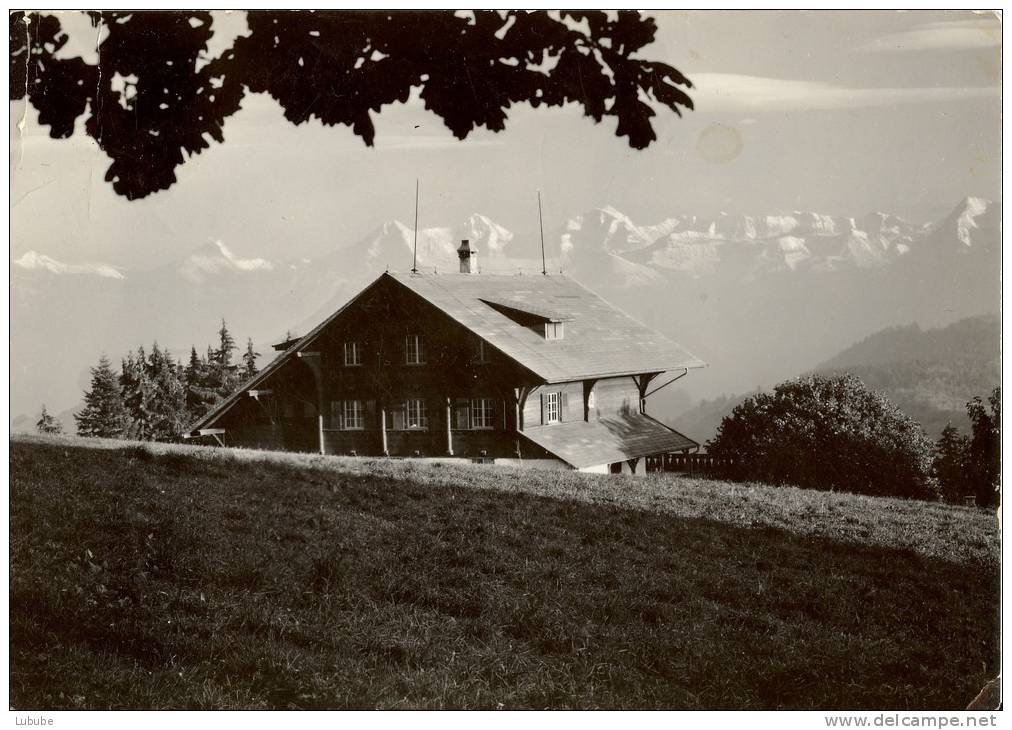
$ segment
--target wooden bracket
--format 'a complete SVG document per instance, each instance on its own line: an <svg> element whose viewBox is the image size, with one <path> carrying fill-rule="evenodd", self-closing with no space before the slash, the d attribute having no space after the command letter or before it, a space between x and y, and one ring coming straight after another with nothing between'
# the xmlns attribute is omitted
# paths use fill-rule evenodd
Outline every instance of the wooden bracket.
<svg viewBox="0 0 1012 730"><path fill-rule="evenodd" d="M225 447L224 440L220 437L226 433L225 429L218 429L210 428L208 429L200 429L194 434L188 434L183 437L187 439L196 438L207 436L212 436L218 444L220 446Z"/></svg>

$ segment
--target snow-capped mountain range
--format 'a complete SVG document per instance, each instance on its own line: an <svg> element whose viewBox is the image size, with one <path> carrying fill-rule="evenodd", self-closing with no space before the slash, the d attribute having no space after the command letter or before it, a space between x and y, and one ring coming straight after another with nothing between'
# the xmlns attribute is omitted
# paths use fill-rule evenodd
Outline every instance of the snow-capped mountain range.
<svg viewBox="0 0 1012 730"><path fill-rule="evenodd" d="M876 329L916 321L931 326L997 308L1001 204L967 197L943 220L919 224L882 212L847 218L808 211L765 215L671 216L644 225L610 206L576 215L545 236L548 269L564 270L643 321L665 332L713 365L706 376L693 376L707 397L724 389L742 392L779 375L800 372ZM305 332L384 269L408 270L413 259L415 233L411 226L395 220L382 223L361 239L337 244L327 255L313 259L283 260L245 253L240 244L207 239L176 260L153 269L128 269L109 263L64 263L39 251L27 251L13 261L12 413L34 413L44 401L53 412L73 405L87 381L87 370L103 351L115 360L128 349L154 341L178 351L209 343L222 316L240 339L251 336L262 354L287 331ZM540 246L482 215L474 214L457 224L422 228L417 234L417 267L423 271L456 272L456 248L464 237L477 249L480 271L537 274L542 268ZM61 357L53 358L53 343L60 343Z"/></svg>
<svg viewBox="0 0 1012 730"><path fill-rule="evenodd" d="M704 276L728 270L752 276L780 272L828 272L850 267L871 268L885 266L935 238L967 248L994 243L979 240L981 231L994 232L1000 215L999 206L985 199L966 197L948 217L935 223L916 224L889 213L871 212L859 218L804 212L764 216L720 214L710 218L688 215L669 217L656 224L640 225L610 205L570 218L548 245L550 259L555 267L579 266L614 256L641 267ZM359 241L337 247L334 253L319 260L301 259L289 262L239 257L221 240L210 241L171 266L196 285L225 274L291 271L354 260L369 268L406 268L415 246L414 228L396 219L383 223ZM456 249L462 239L468 239L494 269L511 270L539 262L528 254L517 255L513 232L483 215L473 214L459 225L420 228L417 235L417 266L452 271L456 266ZM67 264L31 250L13 262L16 267L27 271L43 270L53 274L88 274L117 279L127 278L122 267L98 263Z"/></svg>

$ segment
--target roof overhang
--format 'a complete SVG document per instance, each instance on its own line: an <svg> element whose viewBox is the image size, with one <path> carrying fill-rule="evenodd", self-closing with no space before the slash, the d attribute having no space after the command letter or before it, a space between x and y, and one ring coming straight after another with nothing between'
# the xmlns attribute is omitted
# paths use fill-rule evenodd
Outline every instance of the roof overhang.
<svg viewBox="0 0 1012 730"><path fill-rule="evenodd" d="M688 450L699 447L699 443L645 414L635 412L596 420L567 422L525 429L522 434L531 441L577 469L614 463L649 456Z"/></svg>

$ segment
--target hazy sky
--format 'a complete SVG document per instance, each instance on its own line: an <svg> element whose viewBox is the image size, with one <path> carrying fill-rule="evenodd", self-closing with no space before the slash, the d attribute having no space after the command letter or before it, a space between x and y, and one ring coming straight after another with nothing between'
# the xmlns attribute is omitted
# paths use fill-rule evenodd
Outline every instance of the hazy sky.
<svg viewBox="0 0 1012 730"><path fill-rule="evenodd" d="M640 55L673 64L692 79L697 110L681 118L663 109L654 120L659 140L645 151L634 151L614 135L614 120L597 125L574 109L548 111L514 108L504 134L480 132L460 143L415 101L377 115L376 148L368 149L347 128L289 124L269 97L248 95L240 112L226 121L225 140L177 169L178 183L170 189L133 203L115 195L103 177L109 161L83 133L62 141L51 140L23 104L11 104L12 252L15 258L32 249L69 263L101 261L129 267L152 266L175 259L212 239L224 240L237 254L284 258L312 255L358 239L387 219L412 220L415 177L423 184L420 226L451 225L478 211L531 240L537 227L536 189L542 189L548 230L591 208L612 205L644 224L682 213L771 213L797 209L851 215L882 209L920 219L943 215L965 195L1000 198L1000 23L994 15L963 12L658 12L659 38ZM244 18L233 12L229 25L242 30Z"/></svg>

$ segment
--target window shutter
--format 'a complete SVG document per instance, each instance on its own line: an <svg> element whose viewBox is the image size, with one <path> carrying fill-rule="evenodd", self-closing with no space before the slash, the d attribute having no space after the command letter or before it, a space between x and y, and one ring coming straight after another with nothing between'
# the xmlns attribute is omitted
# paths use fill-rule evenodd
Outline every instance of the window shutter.
<svg viewBox="0 0 1012 730"><path fill-rule="evenodd" d="M546 422L545 401L546 396L543 392L540 396L541 420L541 424L545 425Z"/></svg>
<svg viewBox="0 0 1012 730"><path fill-rule="evenodd" d="M455 401L455 428L459 430L465 430L469 428L469 401L465 398L457 398Z"/></svg>
<svg viewBox="0 0 1012 730"><path fill-rule="evenodd" d="M343 417L343 401L331 401L331 428L342 429L344 428Z"/></svg>
<svg viewBox="0 0 1012 730"><path fill-rule="evenodd" d="M565 418L568 414L568 394L565 390L560 393L560 404L559 421L561 422L568 419Z"/></svg>

